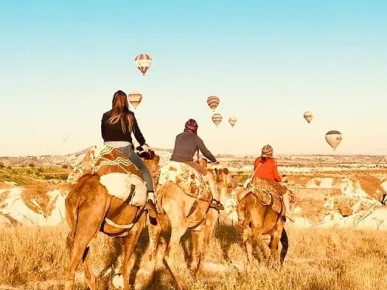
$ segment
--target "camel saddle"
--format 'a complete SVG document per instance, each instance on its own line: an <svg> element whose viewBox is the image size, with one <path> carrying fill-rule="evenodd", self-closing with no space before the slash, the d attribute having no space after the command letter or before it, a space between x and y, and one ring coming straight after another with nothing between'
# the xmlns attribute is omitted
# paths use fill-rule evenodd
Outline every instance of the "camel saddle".
<svg viewBox="0 0 387 290"><path fill-rule="evenodd" d="M83 176L87 174L94 174L99 176L99 181L107 190L108 194L128 203L131 205L141 207L145 205L147 198L147 191L145 183L139 170L126 156L118 150L110 146L104 145L102 146L94 146L87 152L82 160L75 165L73 170L68 177L67 182L74 184Z"/></svg>
<svg viewBox="0 0 387 290"><path fill-rule="evenodd" d="M248 188L245 190L238 192L237 198L239 203L243 198L249 194L253 194L260 200L263 205L270 206L275 212L279 214L283 214L283 210L284 206L282 197L287 191L287 187L276 182L268 179L262 178L256 178L253 182L252 187Z"/></svg>
<svg viewBox="0 0 387 290"><path fill-rule="evenodd" d="M187 164L173 161L170 161L161 168L159 183L161 185L167 182L172 182L179 186L184 193L189 196L198 200L206 202L211 202L212 198L212 194L208 182L204 180L204 177L193 168Z"/></svg>

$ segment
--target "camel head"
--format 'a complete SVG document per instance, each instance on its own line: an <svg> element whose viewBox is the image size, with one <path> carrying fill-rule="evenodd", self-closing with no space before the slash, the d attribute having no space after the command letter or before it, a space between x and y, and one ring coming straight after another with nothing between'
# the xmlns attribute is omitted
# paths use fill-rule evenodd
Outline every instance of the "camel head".
<svg viewBox="0 0 387 290"><path fill-rule="evenodd" d="M214 168L213 172L214 174L215 181L217 182L219 188L220 187L225 187L228 189L233 188L234 184L233 185L233 180L228 168L224 167L225 168Z"/></svg>
<svg viewBox="0 0 387 290"><path fill-rule="evenodd" d="M139 154L139 155L145 164L148 168L152 175L155 188L158 186L160 175L160 168L159 164L160 160L160 156L156 154L153 150L149 149L148 152L143 152Z"/></svg>
<svg viewBox="0 0 387 290"><path fill-rule="evenodd" d="M228 168L224 167L215 167L212 171L214 176L215 182L216 182L219 193L219 195L221 202L225 202L225 201L230 195L232 191L236 186L236 185Z"/></svg>

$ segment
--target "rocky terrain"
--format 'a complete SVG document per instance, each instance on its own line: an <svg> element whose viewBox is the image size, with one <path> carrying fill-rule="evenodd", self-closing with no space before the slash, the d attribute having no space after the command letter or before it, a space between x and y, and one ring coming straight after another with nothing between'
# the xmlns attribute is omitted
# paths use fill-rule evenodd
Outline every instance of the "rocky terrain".
<svg viewBox="0 0 387 290"><path fill-rule="evenodd" d="M383 157L379 156L331 156L311 155L309 156L278 156L279 171L288 177L288 185L295 194L294 212L296 217L296 222L288 224L294 227L353 227L358 228L387 229L387 215L384 203L387 186L387 166ZM78 153L59 156L0 157L0 189L0 224L15 224L49 226L60 224L64 222L64 199L69 189L66 179L73 165L83 158L84 150ZM238 177L240 187L252 171L252 164L255 157L219 156L222 165L228 167L234 176ZM238 220L235 211L237 203L233 191L225 202L226 208L223 214L232 223ZM170 157L170 150L158 150L157 153L162 157L160 163L161 167Z"/></svg>
<svg viewBox="0 0 387 290"><path fill-rule="evenodd" d="M246 260L235 225L237 219L235 189L224 202L225 209L221 214L220 221L211 240L209 259L204 266L212 275L202 279L192 279L185 267L184 256L181 251L177 256L180 273L193 289L254 289L258 286L264 289L385 289L387 282L383 265L386 255L383 247L387 228L387 208L384 204L387 187L387 170L384 158L377 156L278 156L279 172L287 175L287 185L295 195L294 212L295 222L286 224L290 238L290 250L284 270L280 272L271 271L265 267L260 267L255 271L246 273L244 267ZM65 220L64 201L71 186L65 181L73 165L83 158L84 152L62 156L0 157L0 235L3 257L9 262L0 266L0 289L63 289L64 281L63 273L69 264L65 243L68 228ZM99 233L91 245L95 258L95 270L98 275L99 289L117 289L123 283L116 269L102 272L118 258L110 239ZM238 179L240 188L251 174L254 157L218 156L221 165L228 167L233 175ZM173 284L170 276L160 264L156 284L157 289L171 289ZM138 261L136 283L145 283L148 262L146 258ZM146 251L147 239L144 233L137 253L140 258ZM170 150L158 150L161 160L161 166L169 159ZM228 266L222 257L226 251L234 263ZM77 272L79 287L83 282L83 272ZM240 273L247 275L245 279L240 279ZM355 231L362 228L369 231ZM295 281L291 287L289 281Z"/></svg>

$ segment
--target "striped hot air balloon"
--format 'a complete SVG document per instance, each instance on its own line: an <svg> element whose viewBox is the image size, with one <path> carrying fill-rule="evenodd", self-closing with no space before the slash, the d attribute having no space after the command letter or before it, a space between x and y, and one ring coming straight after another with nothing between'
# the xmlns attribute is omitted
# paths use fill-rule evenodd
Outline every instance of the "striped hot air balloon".
<svg viewBox="0 0 387 290"><path fill-rule="evenodd" d="M309 123L312 121L313 117L313 113L310 111L306 111L304 114L304 116L305 120Z"/></svg>
<svg viewBox="0 0 387 290"><path fill-rule="evenodd" d="M229 120L230 125L233 127L234 127L237 121L238 120L234 117L230 117Z"/></svg>
<svg viewBox="0 0 387 290"><path fill-rule="evenodd" d="M215 111L215 110L218 106L220 102L220 101L219 97L215 96L209 96L207 99L207 103L209 107L210 107L213 112Z"/></svg>
<svg viewBox="0 0 387 290"><path fill-rule="evenodd" d="M142 99L142 94L138 92L133 92L128 94L128 99L129 101L133 106L135 110L140 103L141 103Z"/></svg>
<svg viewBox="0 0 387 290"><path fill-rule="evenodd" d="M335 130L330 130L332 131L327 132L325 136L325 138L328 144L335 150L340 143L341 143L342 139L342 135L339 131Z"/></svg>
<svg viewBox="0 0 387 290"><path fill-rule="evenodd" d="M212 115L212 120L214 124L218 127L220 123L221 123L223 118L221 114L217 113L216 113Z"/></svg>
<svg viewBox="0 0 387 290"><path fill-rule="evenodd" d="M143 75L144 76L147 71L150 67L152 63L152 58L147 54L140 54L136 56L135 61L137 67L141 72Z"/></svg>

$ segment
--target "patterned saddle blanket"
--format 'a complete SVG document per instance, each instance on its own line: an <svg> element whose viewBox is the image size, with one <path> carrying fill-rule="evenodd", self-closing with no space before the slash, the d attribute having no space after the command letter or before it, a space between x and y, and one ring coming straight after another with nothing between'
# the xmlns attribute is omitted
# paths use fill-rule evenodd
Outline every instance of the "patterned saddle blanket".
<svg viewBox="0 0 387 290"><path fill-rule="evenodd" d="M94 146L89 150L86 153L83 158L73 166L73 170L69 175L67 179L68 183L73 184L77 183L80 178L87 174L95 175L99 176L99 181L107 189L107 193L124 201L128 201L130 205L139 206L141 207L145 205L147 198L147 191L145 182L142 177L141 173L135 165L122 153L118 150L110 146L104 145L99 146Z"/></svg>
<svg viewBox="0 0 387 290"><path fill-rule="evenodd" d="M187 164L173 161L169 161L161 168L160 175L159 184L162 185L168 182L172 182L179 186L185 194L196 199L208 202L212 201L212 194L208 183L203 176L199 173L193 168Z"/></svg>
<svg viewBox="0 0 387 290"><path fill-rule="evenodd" d="M239 192L237 198L239 203L247 194L251 193L255 195L259 199L263 205L270 206L276 213L280 214L284 214L284 206L283 202L282 195L286 193L287 187L277 183L271 180L260 178L256 178L253 183L251 187L245 190Z"/></svg>

